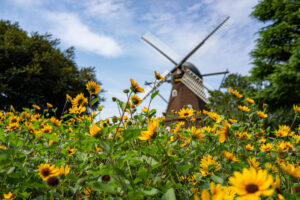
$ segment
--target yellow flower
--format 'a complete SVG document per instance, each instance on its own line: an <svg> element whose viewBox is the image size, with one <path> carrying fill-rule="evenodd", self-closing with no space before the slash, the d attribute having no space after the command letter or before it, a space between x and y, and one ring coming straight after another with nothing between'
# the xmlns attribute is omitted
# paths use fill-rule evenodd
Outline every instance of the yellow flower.
<svg viewBox="0 0 300 200"><path fill-rule="evenodd" d="M203 133L204 131L200 129L196 129L196 127L194 126L190 127L192 128L188 128L189 132L193 134L197 140L201 140L205 135Z"/></svg>
<svg viewBox="0 0 300 200"><path fill-rule="evenodd" d="M9 123L18 123L20 120L21 119L17 116L10 116L9 119Z"/></svg>
<svg viewBox="0 0 300 200"><path fill-rule="evenodd" d="M250 166L251 167L252 167L258 170L259 168L260 170L259 164L260 166L260 162L256 160L256 158L247 157L249 158L247 160Z"/></svg>
<svg viewBox="0 0 300 200"><path fill-rule="evenodd" d="M152 138L156 130L159 123L159 120L158 119L154 119L150 121L146 131L141 131L141 135L143 136L139 136L138 139L141 140L148 140Z"/></svg>
<svg viewBox="0 0 300 200"><path fill-rule="evenodd" d="M218 135L220 135L219 140L219 142L223 143L226 139L227 137L228 132L230 127L230 125L227 121L223 121L222 124L224 126L220 127L220 128L217 132Z"/></svg>
<svg viewBox="0 0 300 200"><path fill-rule="evenodd" d="M251 167L252 168L248 169L244 168L242 173L236 171L234 172L234 176L229 178L229 182L234 188L238 195L240 195L241 196L236 199L244 199L259 200L261 195L265 196L269 196L273 194L274 190L272 189L268 189L271 185L273 183L273 179L271 175L268 175L268 174L266 170L257 170Z"/></svg>
<svg viewBox="0 0 300 200"><path fill-rule="evenodd" d="M225 157L231 161L234 162L240 161L231 153L226 151L223 151Z"/></svg>
<svg viewBox="0 0 300 200"><path fill-rule="evenodd" d="M93 190L87 188L84 190L84 194L87 195L84 197L89 198L92 191Z"/></svg>
<svg viewBox="0 0 300 200"><path fill-rule="evenodd" d="M274 173L277 173L278 171L278 170L275 165L273 165L270 163L265 163L265 168L271 170L273 174Z"/></svg>
<svg viewBox="0 0 300 200"><path fill-rule="evenodd" d="M298 144L300 141L300 135L296 135L292 137L294 138L296 144Z"/></svg>
<svg viewBox="0 0 300 200"><path fill-rule="evenodd" d="M45 181L50 177L54 176L58 176L59 174L59 169L54 165L50 166L49 164L40 164L38 167L39 174L41 178Z"/></svg>
<svg viewBox="0 0 300 200"><path fill-rule="evenodd" d="M207 112L202 112L207 115L217 123L219 123L221 120L221 116L214 112L209 112L205 111Z"/></svg>
<svg viewBox="0 0 300 200"><path fill-rule="evenodd" d="M78 94L72 101L72 103L73 107L82 106L83 106L88 103L88 99L84 97L84 94L82 93Z"/></svg>
<svg viewBox="0 0 300 200"><path fill-rule="evenodd" d="M42 109L38 106L39 105L34 104L33 103L32 107L38 110Z"/></svg>
<svg viewBox="0 0 300 200"><path fill-rule="evenodd" d="M245 112L249 112L250 110L247 106L243 106L239 105L238 107L241 111Z"/></svg>
<svg viewBox="0 0 300 200"><path fill-rule="evenodd" d="M293 109L297 112L300 113L300 107L296 105L293 105Z"/></svg>
<svg viewBox="0 0 300 200"><path fill-rule="evenodd" d="M155 76L155 77L157 80L164 79L166 79L164 77L155 71L154 70Z"/></svg>
<svg viewBox="0 0 300 200"><path fill-rule="evenodd" d="M86 111L86 107L82 106L76 107L78 106L73 106L73 107L69 109L69 112L72 114L80 114Z"/></svg>
<svg viewBox="0 0 300 200"><path fill-rule="evenodd" d="M51 122L57 126L60 126L62 121L63 120L60 120L56 119L53 115L50 119Z"/></svg>
<svg viewBox="0 0 300 200"><path fill-rule="evenodd" d="M250 144L247 144L246 147L247 150L252 151L254 148L255 147Z"/></svg>
<svg viewBox="0 0 300 200"><path fill-rule="evenodd" d="M18 123L10 123L6 128L7 131L12 131L18 129L22 128L21 127Z"/></svg>
<svg viewBox="0 0 300 200"><path fill-rule="evenodd" d="M186 138L185 137L184 142L185 143L181 144L181 147L183 147L187 146L190 142L191 139L190 138Z"/></svg>
<svg viewBox="0 0 300 200"><path fill-rule="evenodd" d="M147 112L150 110L146 107L145 106L142 110L142 112L146 113Z"/></svg>
<svg viewBox="0 0 300 200"><path fill-rule="evenodd" d="M228 118L229 122L234 123L236 123L238 121L233 119L229 119Z"/></svg>
<svg viewBox="0 0 300 200"><path fill-rule="evenodd" d="M247 103L255 104L254 100L249 98L245 98L245 101L249 102Z"/></svg>
<svg viewBox="0 0 300 200"><path fill-rule="evenodd" d="M184 109L183 107L179 112L180 113L178 113L180 117L184 117L185 118L193 116L193 112L195 111L191 108L190 109L188 108Z"/></svg>
<svg viewBox="0 0 300 200"><path fill-rule="evenodd" d="M132 79L130 79L131 83L131 88L134 93L144 93L144 89L145 88L139 87L138 83L137 83Z"/></svg>
<svg viewBox="0 0 300 200"><path fill-rule="evenodd" d="M13 200L15 196L15 195L10 192L6 194L3 194L4 199L2 200Z"/></svg>
<svg viewBox="0 0 300 200"><path fill-rule="evenodd" d="M75 153L75 150L70 148L71 147L67 147L66 149L68 152L68 156L70 156Z"/></svg>
<svg viewBox="0 0 300 200"><path fill-rule="evenodd" d="M138 105L142 103L142 100L136 95L134 95L130 97L130 99L134 105Z"/></svg>
<svg viewBox="0 0 300 200"><path fill-rule="evenodd" d="M92 137L96 135L101 131L101 127L99 127L95 124L97 123L93 123L91 127L89 127L89 134L85 134Z"/></svg>
<svg viewBox="0 0 300 200"><path fill-rule="evenodd" d="M67 176L65 175L69 174L70 170L69 165L66 165L65 167L62 165L59 170L59 176L62 175Z"/></svg>
<svg viewBox="0 0 300 200"><path fill-rule="evenodd" d="M210 174L213 174L213 172L218 171L220 170L219 165L219 164L216 160L215 162L215 158L214 158L210 155L206 156L203 156L202 160L201 158L200 166L200 168L201 166L200 171L203 176L206 176Z"/></svg>
<svg viewBox="0 0 300 200"><path fill-rule="evenodd" d="M13 106L14 105L10 105L10 108L12 112L15 112L15 110Z"/></svg>
<svg viewBox="0 0 300 200"><path fill-rule="evenodd" d="M288 150L294 146L289 142L282 141L278 141L277 145L275 146L277 147L276 150L277 152L290 151Z"/></svg>
<svg viewBox="0 0 300 200"><path fill-rule="evenodd" d="M261 111L256 111L257 115L261 117L262 118L267 118L268 116L268 115Z"/></svg>
<svg viewBox="0 0 300 200"><path fill-rule="evenodd" d="M240 94L239 93L237 90L232 90L231 88L228 88L228 91L232 94L236 96L237 98L241 98L244 96Z"/></svg>
<svg viewBox="0 0 300 200"><path fill-rule="evenodd" d="M46 103L49 108L52 108L54 106L52 104L48 103Z"/></svg>
<svg viewBox="0 0 300 200"><path fill-rule="evenodd" d="M66 94L66 97L69 102L72 102L72 97L68 94Z"/></svg>
<svg viewBox="0 0 300 200"><path fill-rule="evenodd" d="M291 131L289 126L285 125L279 125L279 129L277 130L275 130L275 135L279 137L284 137L291 136L295 133Z"/></svg>
<svg viewBox="0 0 300 200"><path fill-rule="evenodd" d="M88 81L86 84L86 88L90 94L90 95L94 95L92 94L96 95L99 94L100 90L99 84L94 81Z"/></svg>
<svg viewBox="0 0 300 200"><path fill-rule="evenodd" d="M272 143L266 143L268 144L263 144L260 149L262 152L268 152L272 150L273 150L274 147Z"/></svg>
<svg viewBox="0 0 300 200"><path fill-rule="evenodd" d="M0 149L4 150L8 149L4 146L0 145Z"/></svg>
<svg viewBox="0 0 300 200"><path fill-rule="evenodd" d="M48 133L48 134L52 132L52 126L48 125L47 125L45 126L41 129L42 134L43 133Z"/></svg>
<svg viewBox="0 0 300 200"><path fill-rule="evenodd" d="M282 168L286 173L295 178L300 178L300 166L296 167L296 168L291 164L288 163L284 164L286 163L282 163L280 164Z"/></svg>

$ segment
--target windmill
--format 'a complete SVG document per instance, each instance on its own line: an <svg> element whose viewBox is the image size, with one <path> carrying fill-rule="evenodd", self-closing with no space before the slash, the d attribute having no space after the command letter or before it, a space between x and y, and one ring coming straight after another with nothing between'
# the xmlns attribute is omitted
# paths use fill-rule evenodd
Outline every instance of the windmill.
<svg viewBox="0 0 300 200"><path fill-rule="evenodd" d="M185 106L191 107L196 110L200 110L205 109L205 106L208 102L204 90L205 89L209 90L203 83L203 77L215 75L224 74L223 81L226 74L230 72L227 70L223 72L219 72L207 74L201 74L197 68L191 63L187 62L188 59L215 33L230 19L228 17L221 23L210 33L179 62L178 63L168 55L160 48L155 43L156 38L149 33L145 34L142 39L151 46L164 56L176 66L167 73L163 74L165 78L158 81L155 84L151 83L145 83L150 86L150 91L146 92L146 94L141 98L144 100L165 82L172 82L172 88L167 107L166 114L167 116L172 114L171 110L179 110ZM169 119L167 117L166 122L168 123ZM172 80L167 80L170 76ZM180 118L175 118L175 120L180 120ZM165 101L165 99L161 96Z"/></svg>

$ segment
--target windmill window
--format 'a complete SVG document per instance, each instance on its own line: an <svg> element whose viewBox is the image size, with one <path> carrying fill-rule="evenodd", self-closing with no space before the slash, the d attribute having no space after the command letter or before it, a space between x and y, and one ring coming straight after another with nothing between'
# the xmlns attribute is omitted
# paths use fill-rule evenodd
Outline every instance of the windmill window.
<svg viewBox="0 0 300 200"><path fill-rule="evenodd" d="M172 97L176 97L177 95L177 90L172 90Z"/></svg>
<svg viewBox="0 0 300 200"><path fill-rule="evenodd" d="M192 106L193 105L189 104L187 105L189 109L192 109Z"/></svg>

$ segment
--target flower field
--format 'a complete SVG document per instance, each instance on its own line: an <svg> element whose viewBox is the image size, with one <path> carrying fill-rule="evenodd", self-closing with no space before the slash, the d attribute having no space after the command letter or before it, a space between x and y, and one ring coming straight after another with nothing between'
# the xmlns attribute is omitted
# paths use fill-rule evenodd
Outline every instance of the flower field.
<svg viewBox="0 0 300 200"><path fill-rule="evenodd" d="M281 124L275 129L265 126L265 120L273 114L268 112L268 105L257 105L252 99L245 97L236 90L228 89L232 96L232 102L239 101L244 102L227 113L217 113L206 110L197 111L187 107L173 112L174 116L166 116L172 118L177 115L183 119L167 127L165 123L165 117L157 117L156 109L151 109L151 100L159 93L155 92L151 96L149 106L137 113L137 108L141 102L137 94L145 91L131 78L130 88L123 91L128 101L124 103L117 98L113 98L120 111L120 116L98 120L94 119L101 113L102 107L98 107L97 114L89 109L98 101L92 96L101 92L98 83L88 82L86 86L91 96L85 97L82 93L74 97L66 95L66 108L62 117L58 116L53 105L35 105L17 113L12 106L10 112L0 112L0 194L3 199L166 199L215 199L298 199L300 194L300 124ZM300 108L294 104L295 119L300 118ZM237 113L238 118L233 118L230 112Z"/></svg>

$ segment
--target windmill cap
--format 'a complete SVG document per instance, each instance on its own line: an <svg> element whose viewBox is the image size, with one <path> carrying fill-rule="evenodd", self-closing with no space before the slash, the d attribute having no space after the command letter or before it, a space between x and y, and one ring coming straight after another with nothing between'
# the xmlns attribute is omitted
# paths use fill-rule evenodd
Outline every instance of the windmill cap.
<svg viewBox="0 0 300 200"><path fill-rule="evenodd" d="M200 72L197 68L196 66L189 62L184 62L182 66L190 68L188 69L190 70L195 74L200 77L202 77L201 73Z"/></svg>

